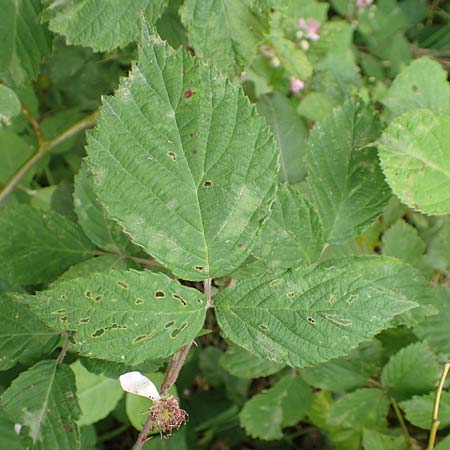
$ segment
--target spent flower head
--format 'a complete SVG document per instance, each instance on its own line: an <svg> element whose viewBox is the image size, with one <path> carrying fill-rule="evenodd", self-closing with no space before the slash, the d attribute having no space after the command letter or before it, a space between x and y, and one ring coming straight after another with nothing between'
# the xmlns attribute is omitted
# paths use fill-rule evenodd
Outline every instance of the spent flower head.
<svg viewBox="0 0 450 450"><path fill-rule="evenodd" d="M316 41L320 39L319 31L320 27L320 22L314 19L310 19L306 20L304 18L300 18L297 25L298 29L297 36L299 39L305 37L312 41Z"/></svg>
<svg viewBox="0 0 450 450"><path fill-rule="evenodd" d="M304 87L304 83L302 80L298 79L291 79L290 84L290 88L291 92L296 93L297 93L303 89Z"/></svg>

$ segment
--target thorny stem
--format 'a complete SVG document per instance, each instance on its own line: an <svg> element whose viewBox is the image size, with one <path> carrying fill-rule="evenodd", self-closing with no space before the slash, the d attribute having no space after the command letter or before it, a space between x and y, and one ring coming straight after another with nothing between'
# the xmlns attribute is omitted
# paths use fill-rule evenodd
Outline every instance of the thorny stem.
<svg viewBox="0 0 450 450"><path fill-rule="evenodd" d="M440 423L438 416L441 396L446 378L450 370L450 361L447 361L443 369L436 392L432 416L431 426L428 445L427 450L433 450L435 445L436 436Z"/></svg>
<svg viewBox="0 0 450 450"><path fill-rule="evenodd" d="M34 118L22 108L22 110L32 125L39 143L39 145L36 151L30 159L26 161L8 181L0 192L0 204L4 201L9 194L13 192L16 187L27 173L45 156L54 148L62 142L79 132L95 124L98 113L97 111L89 115L64 131L53 139L46 141L43 137L39 126Z"/></svg>
<svg viewBox="0 0 450 450"><path fill-rule="evenodd" d="M410 435L407 427L400 409L397 402L394 398L390 397L390 401L392 405L398 421L401 427L405 437L406 441L408 444L408 449L413 441Z"/></svg>
<svg viewBox="0 0 450 450"><path fill-rule="evenodd" d="M181 348L173 355L166 372L165 378L162 384L159 392L161 396L165 395L176 381L190 349L194 341L192 341ZM142 429L132 450L140 450L147 440L147 436L151 427L151 419L149 415Z"/></svg>
<svg viewBox="0 0 450 450"><path fill-rule="evenodd" d="M65 336L64 342L61 350L56 360L57 365L58 364L61 364L63 361L67 351L70 341L70 337L68 332L66 332L62 335Z"/></svg>

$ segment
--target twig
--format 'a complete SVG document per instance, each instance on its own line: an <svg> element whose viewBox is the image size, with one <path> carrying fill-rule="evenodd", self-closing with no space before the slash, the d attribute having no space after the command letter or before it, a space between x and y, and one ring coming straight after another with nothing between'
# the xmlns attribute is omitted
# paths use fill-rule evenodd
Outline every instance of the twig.
<svg viewBox="0 0 450 450"><path fill-rule="evenodd" d="M61 350L57 358L56 362L57 364L61 364L63 361L67 351L70 341L70 337L68 332L66 332L62 335L66 336Z"/></svg>
<svg viewBox="0 0 450 450"><path fill-rule="evenodd" d="M160 395L163 396L165 395L176 381L187 356L192 345L195 341L192 341L183 347L179 350L173 355L166 372L165 378L161 386L160 391ZM151 426L151 419L149 415L142 429L132 450L140 450L147 440L147 436L150 430Z"/></svg>
<svg viewBox="0 0 450 450"><path fill-rule="evenodd" d="M390 401L392 405L398 421L404 434L406 441L408 445L408 449L410 447L413 441L407 427L400 409L397 402L394 398L390 397Z"/></svg>
<svg viewBox="0 0 450 450"><path fill-rule="evenodd" d="M436 436L440 423L438 416L439 411L440 401L446 378L450 370L450 360L445 365L442 372L436 392L432 416L431 426L428 445L427 450L433 450L435 445Z"/></svg>
<svg viewBox="0 0 450 450"><path fill-rule="evenodd" d="M22 113L23 113L32 126L38 142L38 145L41 146L44 142L44 138L39 124L35 118L32 114L28 109L24 103L22 103L21 106Z"/></svg>
<svg viewBox="0 0 450 450"><path fill-rule="evenodd" d="M46 155L59 144L79 132L95 124L98 112L95 112L81 120L54 138L48 141L46 141L42 138L38 148L32 157L24 163L12 177L8 181L4 186L0 193L0 204L4 201L9 194L13 191L27 173ZM39 136L37 132L36 134L39 141Z"/></svg>
<svg viewBox="0 0 450 450"><path fill-rule="evenodd" d="M207 308L205 309L214 308L214 303L213 303L211 290L212 286L212 279L210 278L208 278L204 280L204 293L206 297L207 302L206 307Z"/></svg>

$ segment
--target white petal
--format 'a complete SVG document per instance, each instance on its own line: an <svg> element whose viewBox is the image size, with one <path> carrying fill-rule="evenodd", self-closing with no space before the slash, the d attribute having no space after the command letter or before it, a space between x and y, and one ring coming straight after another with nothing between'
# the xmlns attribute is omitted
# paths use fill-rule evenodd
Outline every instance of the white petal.
<svg viewBox="0 0 450 450"><path fill-rule="evenodd" d="M15 423L14 426L14 430L16 434L20 434L20 432L22 428L22 424L19 423Z"/></svg>
<svg viewBox="0 0 450 450"><path fill-rule="evenodd" d="M158 401L160 397L158 390L154 384L154 383L141 373L137 371L135 371L122 374L119 378L123 390L131 393L149 398L154 401Z"/></svg>

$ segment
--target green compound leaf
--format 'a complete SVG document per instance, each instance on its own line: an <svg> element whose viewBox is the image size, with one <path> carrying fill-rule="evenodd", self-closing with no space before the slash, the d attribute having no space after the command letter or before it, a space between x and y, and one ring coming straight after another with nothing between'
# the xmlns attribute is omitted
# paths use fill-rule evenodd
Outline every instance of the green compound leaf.
<svg viewBox="0 0 450 450"><path fill-rule="evenodd" d="M370 429L381 430L385 429L387 424L387 417L389 406L389 401L385 393L380 389L372 389L364 388L347 394L332 404L328 414L328 420L332 425L344 428L350 428L360 430L364 428Z"/></svg>
<svg viewBox="0 0 450 450"><path fill-rule="evenodd" d="M59 336L55 331L50 329L34 316L27 305L20 304L5 295L0 295L0 370L6 370L14 366L18 361L25 362L46 354L51 352L59 340Z"/></svg>
<svg viewBox="0 0 450 450"><path fill-rule="evenodd" d="M286 97L279 93L274 92L267 94L261 95L258 100L257 105L258 112L264 116L267 121L280 149L280 175L282 180L291 183L296 183L301 181L306 175L306 166L305 161L306 141L308 134L308 130L305 123L301 117L297 114L293 105Z"/></svg>
<svg viewBox="0 0 450 450"><path fill-rule="evenodd" d="M142 14L149 23L153 23L161 14L167 4L167 0L129 0L125 2L121 0L110 0L106 2L102 0L52 0L44 12L45 17L49 20L49 27L51 31L61 34L66 37L67 43L71 45L80 45L92 48L96 51L109 51L119 47L123 47L139 36Z"/></svg>
<svg viewBox="0 0 450 450"><path fill-rule="evenodd" d="M80 434L76 421L80 415L80 411L76 397L76 391L74 375L67 365L57 365L55 361L42 361L20 374L0 398L0 404L1 408L11 420L26 427L28 435L32 438L33 444L32 449L41 450L54 450L58 449L79 450L80 446Z"/></svg>
<svg viewBox="0 0 450 450"><path fill-rule="evenodd" d="M85 236L78 226L63 216L51 211L40 211L25 205L18 205L0 210L0 259L2 263L0 267L0 278L14 284L30 284L51 281L71 266L91 257L93 246Z"/></svg>
<svg viewBox="0 0 450 450"><path fill-rule="evenodd" d="M352 264L345 260L341 267L338 262L332 267L311 266L281 273L277 279L269 275L240 282L236 287L224 291L215 298L217 318L222 331L234 343L268 360L295 367L308 367L348 353L353 348L388 326L394 316L415 306L400 293L391 290L389 285L402 275L403 264L393 265L390 271L379 272L370 277L358 272L358 261ZM410 280L410 285L414 285L414 280Z"/></svg>
<svg viewBox="0 0 450 450"><path fill-rule="evenodd" d="M298 376L288 375L281 379L270 389L252 397L244 406L240 414L240 422L250 436L266 440L273 440L283 438L282 428L293 425L305 417L312 403L312 396L310 388Z"/></svg>
<svg viewBox="0 0 450 450"><path fill-rule="evenodd" d="M386 97L384 97L382 101L394 117L409 110L421 108L427 108L437 113L448 113L450 109L450 88L447 78L447 73L439 63L427 57L422 57L414 61L397 76L389 90Z"/></svg>
<svg viewBox="0 0 450 450"><path fill-rule="evenodd" d="M104 418L113 410L124 393L119 383L118 379L114 380L105 376L90 373L78 360L70 366L75 376L77 395L81 412L78 422L80 426L92 424Z"/></svg>
<svg viewBox="0 0 450 450"><path fill-rule="evenodd" d="M435 292L435 296L432 303L434 307L438 310L438 314L428 317L414 328L414 333L421 339L425 339L435 351L450 355L449 322L450 324L450 288L442 286L438 286Z"/></svg>
<svg viewBox="0 0 450 450"><path fill-rule="evenodd" d="M225 353L221 356L220 363L223 368L232 375L241 378L255 378L268 376L278 372L283 368L283 366L260 357L236 345L231 344Z"/></svg>
<svg viewBox="0 0 450 450"><path fill-rule="evenodd" d="M181 10L182 21L188 31L188 41L195 48L196 54L204 58L212 60L216 67L224 73L232 75L247 65L256 54L257 47L269 29L269 8L264 0L186 0Z"/></svg>
<svg viewBox="0 0 450 450"><path fill-rule="evenodd" d="M284 184L278 191L271 215L264 225L260 238L252 253L256 257L261 259L264 264L272 269L279 268L291 268L310 264L316 261L319 257L324 244L322 236L322 225L316 211L300 192Z"/></svg>
<svg viewBox="0 0 450 450"><path fill-rule="evenodd" d="M389 190L379 166L376 151L368 146L378 137L379 123L376 114L360 100L349 100L341 107L330 112L321 123L317 124L311 133L307 146L308 182L311 189L314 202L324 226L324 236L328 243L341 243L349 240L364 231L382 211L389 198Z"/></svg>
<svg viewBox="0 0 450 450"><path fill-rule="evenodd" d="M4 85L0 85L0 127L2 123L9 124L11 118L19 114L21 109L20 101L15 92L6 86Z"/></svg>
<svg viewBox="0 0 450 450"><path fill-rule="evenodd" d="M92 168L96 192L109 213L139 245L183 279L198 280L229 274L239 266L250 253L275 196L278 173L278 154L270 131L238 87L231 85L210 67L200 63L183 50L175 51L148 34L148 30L144 29L139 61L114 96L106 99L101 111L97 129L90 137L87 151Z"/></svg>
<svg viewBox="0 0 450 450"><path fill-rule="evenodd" d="M326 362L316 367L307 368L302 371L303 378L311 385L334 392L340 392L352 390L366 386L369 378L375 374L382 365L383 348L380 342L375 339L371 341L363 344L351 352L348 356Z"/></svg>
<svg viewBox="0 0 450 450"><path fill-rule="evenodd" d="M417 427L427 430L431 429L431 420L435 396L435 392L430 392L429 394L421 396L415 396L409 400L403 401L400 405L405 412L407 420L412 424ZM450 424L450 392L444 391L441 396L439 410L440 429L447 428Z"/></svg>
<svg viewBox="0 0 450 450"><path fill-rule="evenodd" d="M384 368L381 377L381 381L384 386L393 397L399 400L405 400L413 396L428 393L433 389L439 373L439 365L436 356L426 343L418 342L403 348L391 358Z"/></svg>
<svg viewBox="0 0 450 450"><path fill-rule="evenodd" d="M426 109L419 109L406 112L395 119L384 132L378 146L382 168L392 189L405 204L426 214L436 215L450 213L450 160L448 156L450 145L450 116L436 113Z"/></svg>
<svg viewBox="0 0 450 450"><path fill-rule="evenodd" d="M37 293L35 297L29 297L25 299L40 318L52 328L76 331L75 348L84 356L131 364L138 364L148 359L157 359L169 356L196 337L203 324L205 316L205 304L203 294L194 289L185 287L164 275L146 271L142 272L130 271L99 272L88 278L79 278L57 284L52 289Z"/></svg>
<svg viewBox="0 0 450 450"><path fill-rule="evenodd" d="M14 1L4 1L1 6L2 14L2 22L0 46L0 80L7 82L11 86L22 87L27 80L32 80L36 79L42 58L50 51L50 37L47 31L39 22L39 15L41 11L41 4L40 0L16 0Z"/></svg>
<svg viewBox="0 0 450 450"><path fill-rule="evenodd" d="M79 223L83 230L92 242L102 249L115 253L126 253L126 249L130 246L130 239L125 235L117 224L108 218L104 209L98 200L92 185L92 181L89 176L86 164L83 164L75 178L74 187L74 209L77 215Z"/></svg>

